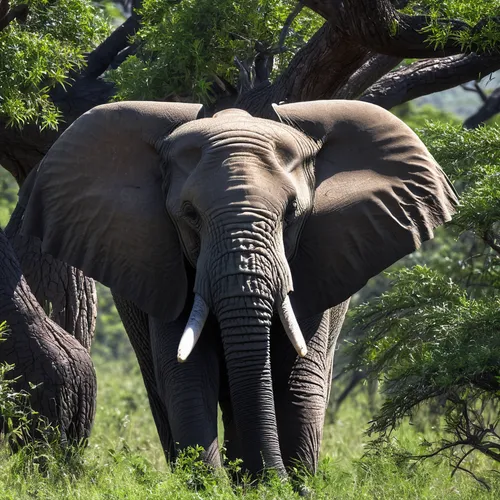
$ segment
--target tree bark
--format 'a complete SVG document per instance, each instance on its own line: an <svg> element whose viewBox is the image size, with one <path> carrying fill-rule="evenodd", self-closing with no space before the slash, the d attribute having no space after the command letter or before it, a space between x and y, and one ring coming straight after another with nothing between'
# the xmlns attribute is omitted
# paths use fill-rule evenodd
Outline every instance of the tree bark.
<svg viewBox="0 0 500 500"><path fill-rule="evenodd" d="M95 329L97 312L97 298L94 280L83 275L81 271L42 252L40 241L33 237L28 237L20 234L22 219L24 208L18 204L6 228L5 233L11 244L16 254L25 278L39 304L43 306L47 315L67 332L77 339L80 343L89 353Z"/></svg>
<svg viewBox="0 0 500 500"><path fill-rule="evenodd" d="M50 424L59 427L62 443L76 444L89 436L95 413L96 381L92 362L88 353L77 340L48 318L32 293L22 274L18 261L3 231L0 228L0 259L2 263L0 270L0 318L8 324L11 333L0 344L0 362L14 364L16 368L7 375L13 378L19 377L14 386L15 391L25 390L30 394L30 403L32 408L39 413L39 417L45 417ZM36 422L34 422L31 437L38 438ZM30 383L37 385L33 389Z"/></svg>
<svg viewBox="0 0 500 500"><path fill-rule="evenodd" d="M463 31L474 35L486 22L485 18L473 26L459 20L442 18L435 20L435 24L450 33L447 39L441 46L436 47L428 42L428 34L429 16L423 15L409 15L400 13L389 0L303 0L304 4L322 16L340 31L354 39L360 44L380 54L405 58L417 58L442 57L462 53L463 49L457 38ZM472 40L467 52L483 52L478 44ZM492 22L498 23L498 19L491 19Z"/></svg>
<svg viewBox="0 0 500 500"><path fill-rule="evenodd" d="M29 9L27 4L20 4L15 6L11 8L8 0L0 0L0 32L4 29L15 19L21 22L25 21L28 14Z"/></svg>
<svg viewBox="0 0 500 500"><path fill-rule="evenodd" d="M365 62L368 54L368 50L360 46L351 39L346 40L344 35L336 30L330 23L325 23L321 29L314 35L304 48L297 53L286 70L277 80L274 84L261 86L249 91L239 99L236 105L257 116L268 117L275 116L270 104L284 102L293 102L309 100L328 99L338 91L344 87L353 73L359 69Z"/></svg>
<svg viewBox="0 0 500 500"><path fill-rule="evenodd" d="M445 90L467 82L481 78L495 71L500 69L500 54L496 53L491 55L463 54L440 59L425 59L403 67L384 76L362 94L361 100L373 103L388 109L421 96Z"/></svg>

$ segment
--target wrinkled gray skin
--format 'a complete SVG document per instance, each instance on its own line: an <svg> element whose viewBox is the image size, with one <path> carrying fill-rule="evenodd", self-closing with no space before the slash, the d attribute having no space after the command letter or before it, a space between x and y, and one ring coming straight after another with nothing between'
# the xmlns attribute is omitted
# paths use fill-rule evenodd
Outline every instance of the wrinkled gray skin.
<svg viewBox="0 0 500 500"><path fill-rule="evenodd" d="M195 264L197 270L193 288L206 300L217 319L212 318L196 349L184 366L176 362L176 352L179 336L186 324L188 308L175 323L150 322L154 366L165 371L158 389L161 396L174 411L169 420L174 438L181 448L195 444L204 445L208 462L218 464L216 407L218 399L222 408L228 459L243 457L246 466L251 472L261 471L263 464L280 470L298 460L314 471L316 467L329 388L333 349L346 309L344 304L324 313L300 322L311 352L306 360L300 359L284 333L279 319L273 315L274 303L283 299L291 289L291 278L284 250L283 225L292 222L311 207L293 207L297 196L311 203L311 194L305 185L295 185L282 171L270 134L294 150L296 137L285 136L285 130L262 129L262 123L235 137L233 132L241 115L234 111L216 124L210 119L191 122L177 129L162 146L173 165L173 171L182 170L184 161L193 161L189 155L201 155L196 171L187 179L172 177L166 197L167 210L182 234L186 234L184 242L188 259ZM196 388L184 398L186 387ZM314 144L307 145L313 153Z"/></svg>
<svg viewBox="0 0 500 500"><path fill-rule="evenodd" d="M273 392L276 417L266 419L259 427L257 438L239 440L235 414L231 402L229 381L221 338L221 330L214 316L209 316L201 338L188 360L182 365L176 359L179 340L189 314L188 308L176 322L165 324L155 318L149 317L131 302L114 294L115 303L137 356L146 387L154 419L168 460L174 459L176 455L175 442L179 444L178 449L199 444L205 448L204 460L215 466L221 465L217 441L217 402L222 410L227 460L244 457L247 470L260 471L263 465L258 451L264 447L267 436L272 436L274 440L271 452L267 457L266 465L283 471L283 466L292 466L301 463L312 472L316 470L322 436L324 417L330 391L334 348L347 310L348 300L326 312L298 322L309 347L308 359L298 357L285 333L277 315L273 315L270 324L264 324L262 334L270 333L270 367L263 370L253 367L252 359L244 360L250 355L251 343L243 343L238 353L243 356L238 365L242 384L251 383L251 375L257 371L255 377L265 377L269 380L264 395L246 390L242 391L242 399L250 398L241 411L241 418L250 429L255 425L256 408L273 406ZM280 436L275 437L276 425Z"/></svg>
<svg viewBox="0 0 500 500"><path fill-rule="evenodd" d="M204 459L215 466L221 464L217 443L217 403L222 408L228 459L243 458L245 468L255 474L267 466L283 474L297 460L315 472L330 387L334 347L346 312L348 299L366 280L432 237L432 228L449 220L456 198L442 173L416 136L387 112L363 103L325 102L281 107L295 127L255 118L240 110L228 110L210 118L199 119L200 106L165 103L122 103L100 107L82 117L60 137L42 164L26 211L25 230L42 238L45 250L110 286L139 362L160 437L168 458L174 458L178 449L201 444L206 450ZM211 310L199 341L185 363L178 363L177 350L196 292ZM297 356L276 313L289 294L308 349L306 357Z"/></svg>

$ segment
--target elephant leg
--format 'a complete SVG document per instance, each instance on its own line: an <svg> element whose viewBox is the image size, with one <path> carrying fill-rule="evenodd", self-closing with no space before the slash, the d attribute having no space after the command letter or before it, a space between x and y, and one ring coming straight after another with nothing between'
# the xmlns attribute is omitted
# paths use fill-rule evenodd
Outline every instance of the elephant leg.
<svg viewBox="0 0 500 500"><path fill-rule="evenodd" d="M217 437L217 407L219 392L219 371L220 341L216 334L216 323L214 317L209 317L199 340L189 357L183 364L177 361L177 352L180 339L188 318L186 311L176 321L167 323L151 316L149 324L153 362L158 390L162 401L167 410L170 427L175 444L178 451L190 446L201 446L205 449L201 458L207 463L214 466L220 466L220 456Z"/></svg>
<svg viewBox="0 0 500 500"><path fill-rule="evenodd" d="M298 357L284 331L279 320L274 322L271 349L271 358L276 411L280 445L284 463L287 469L301 463L313 474L317 468L323 431L324 419L330 393L334 350L347 309L347 301L314 317L298 320L308 346L308 353L305 358Z"/></svg>
<svg viewBox="0 0 500 500"><path fill-rule="evenodd" d="M175 448L169 424L167 411L165 406L159 395L153 364L153 355L151 349L148 315L142 311L131 302L114 293L113 294L114 301L137 358L147 393L150 406L162 447L166 457L167 461L175 459Z"/></svg>

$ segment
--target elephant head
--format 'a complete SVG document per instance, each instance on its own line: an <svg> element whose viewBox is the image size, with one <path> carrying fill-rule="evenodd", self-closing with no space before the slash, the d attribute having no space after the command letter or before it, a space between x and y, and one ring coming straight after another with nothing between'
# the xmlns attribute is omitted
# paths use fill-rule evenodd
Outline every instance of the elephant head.
<svg viewBox="0 0 500 500"><path fill-rule="evenodd" d="M25 212L24 231L42 238L44 250L73 265L129 299L150 315L174 321L194 295L187 291L186 266L196 267L193 310L179 347L178 358L183 362L192 350L210 310L219 321L232 401L244 462L250 470L259 471L263 465L282 469L275 416L270 361L270 328L273 314L276 310L299 355L304 356L308 350L295 318L305 318L343 302L375 275L434 235L433 229L451 218L457 199L450 183L418 137L392 114L374 105L353 101L320 101L276 106L276 121L257 118L234 108L203 119L200 105L151 102L128 102L98 106L78 119L56 142L42 162ZM258 407L258 418L248 409Z"/></svg>

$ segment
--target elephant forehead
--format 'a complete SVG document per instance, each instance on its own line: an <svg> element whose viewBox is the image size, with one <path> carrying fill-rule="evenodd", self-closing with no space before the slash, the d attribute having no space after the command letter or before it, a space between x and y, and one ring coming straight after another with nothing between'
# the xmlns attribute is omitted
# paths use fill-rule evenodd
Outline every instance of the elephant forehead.
<svg viewBox="0 0 500 500"><path fill-rule="evenodd" d="M315 148L312 140L300 132L286 125L266 119L256 118L241 110L226 110L217 114L213 117L201 119L189 122L176 129L167 139L172 154L181 153L184 148L200 147L212 151L220 149L232 152L236 151L262 153L271 152L282 156L285 161L310 155Z"/></svg>
<svg viewBox="0 0 500 500"><path fill-rule="evenodd" d="M219 118L223 116L227 118L229 114L229 116L238 117L236 116L249 118L253 117L248 112L238 108L230 108L228 109L222 110L214 114L212 118Z"/></svg>

